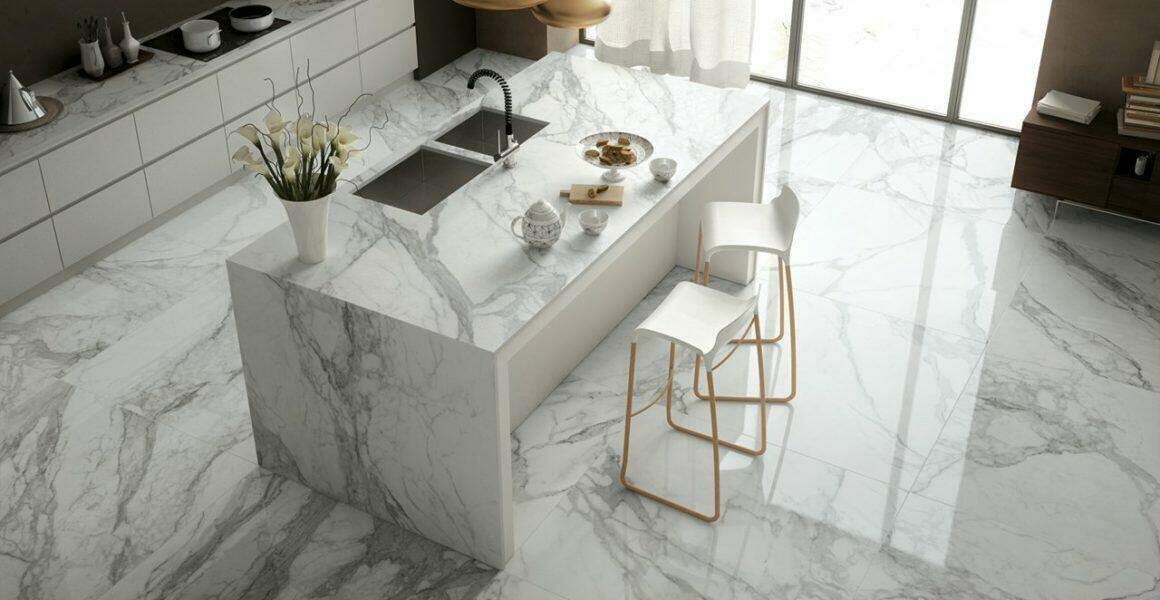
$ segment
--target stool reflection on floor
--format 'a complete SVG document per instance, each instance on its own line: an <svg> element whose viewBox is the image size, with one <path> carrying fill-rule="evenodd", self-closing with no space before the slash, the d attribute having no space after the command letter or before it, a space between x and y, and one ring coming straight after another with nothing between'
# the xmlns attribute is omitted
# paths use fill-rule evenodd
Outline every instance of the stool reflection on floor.
<svg viewBox="0 0 1160 600"><path fill-rule="evenodd" d="M748 448L719 438L713 372L731 357L738 347L730 342L739 336L744 339L751 334L757 339L762 338L756 296L736 297L723 292L689 282L680 282L654 312L634 330L630 348L623 451L621 461L620 482L629 490L708 522L716 521L721 515L720 502L720 445L753 456L762 455L766 448L766 416L764 367L761 344L757 344L761 433L755 448ZM631 423L635 417L655 404L664 394L667 422L674 430L711 442L713 458L714 506L712 514L705 513L634 485L627 478L630 453ZM675 356L678 343L696 352L696 360L713 366L706 370L710 414L710 433L706 434L677 424L672 416L672 396ZM666 383L644 407L634 410L633 397L638 339L644 336L654 336L669 341L669 361ZM714 362L721 353L723 358Z"/></svg>

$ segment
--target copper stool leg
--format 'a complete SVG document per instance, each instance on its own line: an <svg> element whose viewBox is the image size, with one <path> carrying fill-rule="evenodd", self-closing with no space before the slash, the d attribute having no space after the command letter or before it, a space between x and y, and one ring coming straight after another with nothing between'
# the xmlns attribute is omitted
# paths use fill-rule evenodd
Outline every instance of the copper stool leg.
<svg viewBox="0 0 1160 600"><path fill-rule="evenodd" d="M785 297L786 301L785 306L788 314L791 373L791 389L789 395L778 397L728 396L717 396L714 400L726 402L759 402L786 403L792 401L796 397L797 385L796 323L791 269L789 264L782 261L779 256L779 287L782 282L780 276L782 267L784 269ZM701 364L702 360L699 356L695 364L694 377L694 395L703 400L708 399L699 389ZM744 334L741 339L732 341L743 343L755 343L761 336L756 333L754 338L747 338ZM761 358L760 347L769 340L763 340L761 344L757 344L759 351L759 361ZM782 292L779 288L779 298ZM722 363L718 363L713 369ZM779 301L779 312L781 305Z"/></svg>
<svg viewBox="0 0 1160 600"><path fill-rule="evenodd" d="M713 456L714 512L710 515L673 501L636 486L628 481L626 476L629 458L631 422L632 417L652 405L651 403L635 413L632 409L633 388L635 375L636 342L632 342L630 349L628 387L626 398L626 411L625 428L620 475L620 482L627 489L669 507L690 515L707 522L713 522L719 519L721 514L720 499L720 449L721 442L718 437L718 429L713 377L711 372L707 373L711 419L711 436L707 438L712 444ZM671 405L671 397L675 344L670 343L670 355L668 379L666 392Z"/></svg>

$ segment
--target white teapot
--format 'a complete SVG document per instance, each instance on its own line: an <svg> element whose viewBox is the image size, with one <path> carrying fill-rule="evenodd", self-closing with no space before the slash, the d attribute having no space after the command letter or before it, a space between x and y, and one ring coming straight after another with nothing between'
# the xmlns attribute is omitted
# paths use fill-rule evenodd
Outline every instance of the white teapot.
<svg viewBox="0 0 1160 600"><path fill-rule="evenodd" d="M547 248L554 244L560 238L563 227L566 221L566 209L562 215L546 201L540 200L531 206L524 214L513 219L511 226L513 234L533 247L540 248ZM519 232L515 227L522 222Z"/></svg>

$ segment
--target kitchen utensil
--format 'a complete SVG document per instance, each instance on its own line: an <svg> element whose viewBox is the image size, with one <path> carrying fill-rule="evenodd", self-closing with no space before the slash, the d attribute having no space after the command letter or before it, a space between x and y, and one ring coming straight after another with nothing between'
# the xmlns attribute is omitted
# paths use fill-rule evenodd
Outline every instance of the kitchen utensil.
<svg viewBox="0 0 1160 600"><path fill-rule="evenodd" d="M625 176L622 170L631 168L642 162L647 161L653 152L653 144L641 135L627 132L609 131L589 135L579 141L579 154L584 161L594 166L605 169L602 178L609 182L618 182L623 180ZM602 140L609 143L615 143L622 137L629 141L629 146L634 152L636 156L636 161L629 165L607 165L600 162L599 157L586 156L586 151L597 148L597 142Z"/></svg>
<svg viewBox="0 0 1160 600"><path fill-rule="evenodd" d="M588 195L588 189L597 189L602 186L579 184L573 184L569 190L561 190L560 195L568 198L570 203L580 205L596 205L619 206L623 204L624 186L609 185L605 191L596 193L594 197Z"/></svg>
<svg viewBox="0 0 1160 600"><path fill-rule="evenodd" d="M231 27L236 31L249 33L262 31L270 27L274 23L273 9L268 6L255 4L240 6L232 9L229 14Z"/></svg>
<svg viewBox="0 0 1160 600"><path fill-rule="evenodd" d="M675 160L668 158L657 158L649 162L650 170L655 180L661 183L667 183L675 173L677 164Z"/></svg>
<svg viewBox="0 0 1160 600"><path fill-rule="evenodd" d="M129 22L126 18L124 12L121 13L123 35L119 45L126 64L134 64L138 62L141 43L132 35Z"/></svg>
<svg viewBox="0 0 1160 600"><path fill-rule="evenodd" d="M210 52L219 47L221 43L220 28L217 22L205 19L195 19L180 25L184 47L191 52Z"/></svg>
<svg viewBox="0 0 1160 600"><path fill-rule="evenodd" d="M31 90L22 86L12 71L9 71L3 94L0 98L0 124L7 125L19 125L31 122L44 117L47 113Z"/></svg>
<svg viewBox="0 0 1160 600"><path fill-rule="evenodd" d="M584 233L593 236L599 235L605 228L609 219L608 213L600 209L589 209L582 212L579 216L579 222Z"/></svg>
<svg viewBox="0 0 1160 600"><path fill-rule="evenodd" d="M554 244L560 237L566 218L566 210L562 216L546 201L540 200L527 209L524 215L516 217L511 224L512 234L535 248L547 248ZM517 224L521 224L520 232L516 230Z"/></svg>

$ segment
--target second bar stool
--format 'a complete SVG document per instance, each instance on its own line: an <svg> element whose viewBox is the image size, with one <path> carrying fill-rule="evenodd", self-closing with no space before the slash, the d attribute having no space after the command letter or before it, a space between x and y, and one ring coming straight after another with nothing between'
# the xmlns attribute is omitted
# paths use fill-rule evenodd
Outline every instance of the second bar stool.
<svg viewBox="0 0 1160 600"><path fill-rule="evenodd" d="M792 277L789 259L800 210L800 205L795 193L786 185L779 196L769 203L711 202L704 206L696 255L694 281L703 285L708 285L711 258L719 252L736 251L767 253L776 256L778 269L778 334L771 338L763 338L759 335L732 340L734 344L744 343L761 345L780 342L785 333L785 316L789 323L790 365L790 393L783 397L761 398L763 402L789 403L796 396L797 379L796 335ZM694 392L697 397L707 400L708 396L700 391L700 370L702 361L698 358L694 372ZM715 396L718 401L756 402L760 399L752 396ZM720 365L708 364L714 369Z"/></svg>

